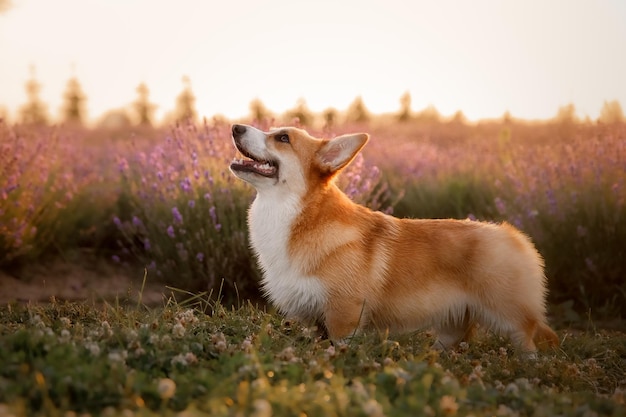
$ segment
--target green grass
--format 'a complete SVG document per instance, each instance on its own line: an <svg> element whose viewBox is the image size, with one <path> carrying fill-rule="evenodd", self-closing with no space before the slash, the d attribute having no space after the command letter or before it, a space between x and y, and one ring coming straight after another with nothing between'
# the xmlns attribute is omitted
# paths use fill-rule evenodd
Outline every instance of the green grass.
<svg viewBox="0 0 626 417"><path fill-rule="evenodd" d="M590 324L586 331L560 331L561 349L542 353L536 361L517 355L507 340L494 335L482 335L474 342L441 355L429 349L432 339L426 331L394 338L371 333L355 337L349 344L331 345L330 341L318 339L314 330L248 304L230 310L199 297L194 297L179 303L172 298L161 307L149 308L143 305L64 303L54 302L44 305L8 305L0 308L0 415L93 415L268 416L272 415L329 416L397 416L472 415L477 416L624 415L626 380L626 334L595 330Z"/></svg>

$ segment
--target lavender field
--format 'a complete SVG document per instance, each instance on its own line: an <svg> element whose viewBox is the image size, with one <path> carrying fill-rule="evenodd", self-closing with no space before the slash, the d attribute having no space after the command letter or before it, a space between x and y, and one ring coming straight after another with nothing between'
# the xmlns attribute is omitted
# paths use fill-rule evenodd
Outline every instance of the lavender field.
<svg viewBox="0 0 626 417"><path fill-rule="evenodd" d="M88 130L65 127L32 127L0 123L0 269L19 278L21 271L31 265L61 258L69 262L87 262L81 254L87 252L120 268L146 269L148 278L191 292L212 292L226 303L248 298L258 299L259 274L247 244L246 209L255 194L251 188L234 179L226 167L235 153L230 140L230 125L216 121L197 125L179 125L165 130L135 129L122 131ZM565 308L582 317L615 318L626 315L626 204L626 125L576 124L549 122L534 125L511 120L468 125L456 122L342 125L329 132L311 131L319 135L366 130L372 137L363 153L340 178L341 186L356 201L401 217L449 217L510 222L531 236L546 260L551 308Z"/></svg>

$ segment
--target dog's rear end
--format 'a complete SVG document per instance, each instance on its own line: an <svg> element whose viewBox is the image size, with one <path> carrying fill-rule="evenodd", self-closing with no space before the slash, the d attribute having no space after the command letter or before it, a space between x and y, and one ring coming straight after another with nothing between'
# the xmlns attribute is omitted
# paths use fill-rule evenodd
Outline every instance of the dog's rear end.
<svg viewBox="0 0 626 417"><path fill-rule="evenodd" d="M235 125L232 130L236 146L247 159L233 161L231 168L236 175L254 185L258 193L249 213L251 242L264 271L263 287L271 300L286 314L322 322L332 339L342 339L367 326L397 332L416 330L431 326L439 332L438 347L447 348L471 336L477 325L508 335L525 351L533 352L539 344L557 345L559 339L547 324L545 313L546 290L542 259L528 238L510 225L454 220L420 220L398 219L353 203L334 183L333 179L355 156L368 139L366 135L347 135L331 140L314 139L300 129L286 128L265 133L248 126Z"/></svg>

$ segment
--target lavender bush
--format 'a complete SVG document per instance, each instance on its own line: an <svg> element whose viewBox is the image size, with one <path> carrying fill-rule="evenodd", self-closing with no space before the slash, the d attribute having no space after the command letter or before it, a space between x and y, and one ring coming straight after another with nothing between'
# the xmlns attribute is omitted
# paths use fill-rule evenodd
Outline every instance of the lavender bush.
<svg viewBox="0 0 626 417"><path fill-rule="evenodd" d="M76 135L69 131L62 131L57 128L12 126L0 121L0 265L7 267L13 266L54 253L64 252L68 247L76 247L82 238L84 242L91 239L90 231L101 219L97 207L106 199L103 173L105 172L92 149L83 149L75 144Z"/></svg>
<svg viewBox="0 0 626 417"><path fill-rule="evenodd" d="M230 124L215 122L198 127L180 124L167 132L128 130L120 132L77 130L73 128L10 126L0 121L0 266L4 269L61 253L66 260L79 261L85 249L118 262L147 267L149 279L158 279L185 290L220 292L229 300L257 295L258 272L247 242L246 210L254 196L254 190L231 175L227 167L235 152L230 139ZM339 184L354 201L403 217L449 217L511 222L532 237L545 259L553 303L574 300L580 311L604 309L604 315L626 314L625 256L626 240L626 128L622 125L581 124L564 126L554 123L531 125L509 121L467 125L450 123L338 126L330 135L367 130L372 138L362 153L339 178ZM271 121L258 126L267 131Z"/></svg>

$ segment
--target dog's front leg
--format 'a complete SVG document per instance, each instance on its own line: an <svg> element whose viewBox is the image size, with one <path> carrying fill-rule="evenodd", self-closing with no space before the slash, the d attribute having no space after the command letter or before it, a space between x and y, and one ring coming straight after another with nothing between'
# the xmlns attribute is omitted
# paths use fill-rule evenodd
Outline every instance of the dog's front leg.
<svg viewBox="0 0 626 417"><path fill-rule="evenodd" d="M328 334L329 338L334 341L344 341L355 335L359 330L363 328L366 322L365 306L363 301L359 300L348 301L342 300L331 300L326 304L324 321Z"/></svg>

